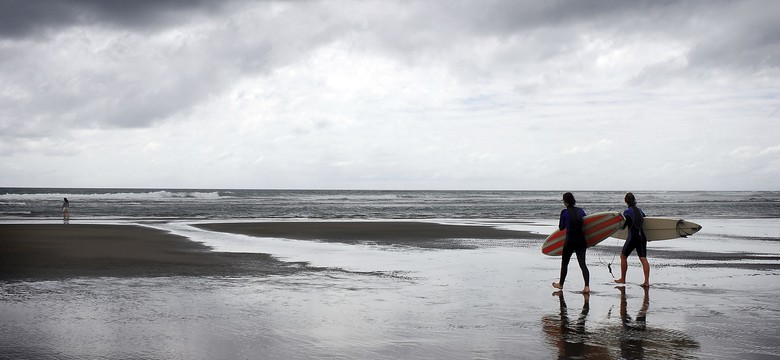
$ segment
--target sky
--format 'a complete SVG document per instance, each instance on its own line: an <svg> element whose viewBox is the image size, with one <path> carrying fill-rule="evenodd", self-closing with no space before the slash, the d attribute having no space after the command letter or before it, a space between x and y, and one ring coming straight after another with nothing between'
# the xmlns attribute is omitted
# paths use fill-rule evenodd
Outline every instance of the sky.
<svg viewBox="0 0 780 360"><path fill-rule="evenodd" d="M475 0L371 1L0 0L0 187L122 187L145 188L571 190L780 190L780 1Z"/></svg>

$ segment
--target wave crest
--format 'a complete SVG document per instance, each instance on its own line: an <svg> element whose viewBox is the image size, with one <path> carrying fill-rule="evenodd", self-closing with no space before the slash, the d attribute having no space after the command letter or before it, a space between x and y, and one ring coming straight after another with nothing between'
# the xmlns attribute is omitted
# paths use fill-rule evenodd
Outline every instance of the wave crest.
<svg viewBox="0 0 780 360"><path fill-rule="evenodd" d="M215 200L223 197L217 192L178 191L160 190L161 191L139 192L122 192L100 193L19 193L14 193L0 194L0 201L5 202L16 202L34 200L53 200L60 201L64 198L71 200L145 200L149 201L158 200L181 199L210 199Z"/></svg>

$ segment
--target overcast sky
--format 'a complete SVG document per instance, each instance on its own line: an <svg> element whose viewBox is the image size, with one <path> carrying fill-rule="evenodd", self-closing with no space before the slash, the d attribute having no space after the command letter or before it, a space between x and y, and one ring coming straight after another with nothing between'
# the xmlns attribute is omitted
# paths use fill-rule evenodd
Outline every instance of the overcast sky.
<svg viewBox="0 0 780 360"><path fill-rule="evenodd" d="M635 190L780 190L780 1L577 1L348 1L0 0L0 186L380 189Z"/></svg>

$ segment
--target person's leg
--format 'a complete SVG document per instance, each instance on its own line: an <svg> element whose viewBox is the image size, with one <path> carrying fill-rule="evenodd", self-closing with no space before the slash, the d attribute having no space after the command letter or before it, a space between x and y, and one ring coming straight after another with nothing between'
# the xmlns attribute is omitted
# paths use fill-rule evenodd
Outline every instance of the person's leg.
<svg viewBox="0 0 780 360"><path fill-rule="evenodd" d="M562 289L564 283L567 275L567 271L569 262L573 252L571 248L565 244L563 248L560 275L560 279L558 283L554 282L552 284L553 288Z"/></svg>
<svg viewBox="0 0 780 360"><path fill-rule="evenodd" d="M625 284L625 279L627 271L627 257L622 255L621 256L620 258L621 262L621 275L619 279L614 280L616 284L617 283L621 284Z"/></svg>
<svg viewBox="0 0 780 360"><path fill-rule="evenodd" d="M626 277L627 269L627 258L634 249L634 245L632 241L627 240L622 249L621 254L621 277L614 282L624 285Z"/></svg>
<svg viewBox="0 0 780 360"><path fill-rule="evenodd" d="M643 284L641 285L645 287L649 287L649 285L650 267L646 257L640 257L640 261L642 265L645 279Z"/></svg>
<svg viewBox="0 0 780 360"><path fill-rule="evenodd" d="M643 268L644 278L644 282L641 286L648 287L649 285L649 277L650 269L649 264L646 257L647 255L647 250L646 246L648 241L640 241L637 245L637 254L639 258Z"/></svg>
<svg viewBox="0 0 780 360"><path fill-rule="evenodd" d="M587 267L586 260L586 247L582 246L576 253L579 265L582 272L584 283L585 285L583 291L585 293L590 293L589 282L589 271Z"/></svg>

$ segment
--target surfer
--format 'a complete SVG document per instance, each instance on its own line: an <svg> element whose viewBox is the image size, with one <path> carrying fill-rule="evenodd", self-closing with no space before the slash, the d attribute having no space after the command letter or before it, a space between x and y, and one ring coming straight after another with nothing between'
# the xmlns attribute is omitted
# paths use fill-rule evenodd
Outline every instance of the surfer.
<svg viewBox="0 0 780 360"><path fill-rule="evenodd" d="M559 283L553 282L552 286L558 289L562 289L567 275L567 270L570 259L573 253L576 253L578 262L584 279L584 285L583 293L589 293L589 271L586 264L586 251L587 245L583 230L583 219L586 215L583 209L575 207L576 201L572 193L568 192L563 195L563 201L566 209L562 210L560 215L559 226L560 230L566 229L567 231L562 253L562 259Z"/></svg>
<svg viewBox="0 0 780 360"><path fill-rule="evenodd" d="M645 287L649 287L649 281L650 267L646 257L646 252L647 240L643 228L644 217L646 216L641 209L637 207L636 199L633 193L630 192L625 195L624 200L628 207L624 212L625 223L622 228L629 227L629 235L622 249L621 256L621 277L614 282L624 284L627 270L627 258L635 249L642 265L645 279L641 286Z"/></svg>

